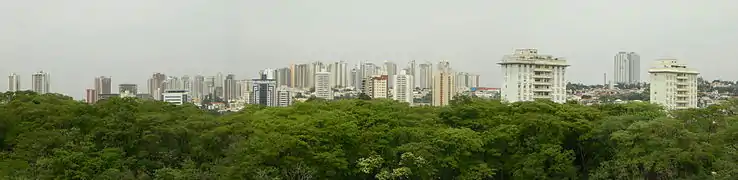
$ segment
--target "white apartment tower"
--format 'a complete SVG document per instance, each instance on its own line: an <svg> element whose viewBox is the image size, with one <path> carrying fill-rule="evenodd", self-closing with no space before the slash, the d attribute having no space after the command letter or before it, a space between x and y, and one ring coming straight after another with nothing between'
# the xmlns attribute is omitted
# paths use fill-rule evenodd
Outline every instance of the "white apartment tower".
<svg viewBox="0 0 738 180"><path fill-rule="evenodd" d="M327 69L328 67L327 71L331 73L331 84L335 87L348 87L349 85L349 78L348 65L346 62L342 61L338 61L330 64L328 64Z"/></svg>
<svg viewBox="0 0 738 180"><path fill-rule="evenodd" d="M39 71L39 72L33 74L32 77L32 86L31 90L37 93L41 94L50 93L50 75L47 73L43 71Z"/></svg>
<svg viewBox="0 0 738 180"><path fill-rule="evenodd" d="M618 52L614 57L614 82L620 84L636 84L640 82L640 72L641 74L640 65L640 56L633 52Z"/></svg>
<svg viewBox="0 0 738 180"><path fill-rule="evenodd" d="M660 59L655 62L653 66L649 69L650 79L650 102L653 103L663 105L668 110L695 108L697 107L698 77L699 72L694 69L688 67L684 64L679 63L676 59Z"/></svg>
<svg viewBox="0 0 738 180"><path fill-rule="evenodd" d="M315 96L318 98L326 99L328 100L332 100L334 96L333 97L331 78L332 73L330 72L323 71L315 73Z"/></svg>
<svg viewBox="0 0 738 180"><path fill-rule="evenodd" d="M433 80L433 74L432 67L433 65L429 63L419 64L419 72L420 74L418 75L419 87L422 89L428 89L432 88Z"/></svg>
<svg viewBox="0 0 738 180"><path fill-rule="evenodd" d="M21 84L20 81L20 77L18 74L12 73L12 74L8 76L8 91L12 92L19 91L20 91Z"/></svg>
<svg viewBox="0 0 738 180"><path fill-rule="evenodd" d="M394 81L393 90L393 99L401 102L405 102L410 104L411 106L413 103L413 91L414 89L412 84L413 82L413 76L408 74L407 75L407 70L400 70L402 71L393 77Z"/></svg>
<svg viewBox="0 0 738 180"><path fill-rule="evenodd" d="M453 98L456 94L456 88L454 87L455 83L454 73L452 70L448 61L443 60L438 63L437 68L433 77L432 92L432 106L443 106L448 105Z"/></svg>
<svg viewBox="0 0 738 180"><path fill-rule="evenodd" d="M504 56L500 63L504 77L501 89L501 99L508 102L529 101L537 99L548 99L554 102L561 103L566 103L566 85L565 72L568 65L565 59L561 58L557 58L550 55L546 55L538 54L538 49L516 49L513 54Z"/></svg>
<svg viewBox="0 0 738 180"><path fill-rule="evenodd" d="M290 90L287 87L283 86L281 87L279 87L277 91L277 106L282 107L286 107L291 105L292 103L292 94Z"/></svg>

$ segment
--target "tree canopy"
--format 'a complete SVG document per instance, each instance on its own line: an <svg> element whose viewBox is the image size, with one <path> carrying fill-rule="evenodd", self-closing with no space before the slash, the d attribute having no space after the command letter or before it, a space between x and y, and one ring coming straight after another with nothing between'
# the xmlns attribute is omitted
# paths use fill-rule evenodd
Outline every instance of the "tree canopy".
<svg viewBox="0 0 738 180"><path fill-rule="evenodd" d="M738 179L738 147L734 143L738 136L738 103L730 102L701 109L692 109L667 113L660 107L646 103L608 104L585 106L574 103L559 104L548 101L506 103L469 97L457 97L446 107L416 106L382 99L364 100L355 99L332 101L317 100L298 103L288 107L247 106L245 110L225 115L212 114L191 105L176 106L162 102L129 98L116 98L90 105L56 94L37 94L30 92L9 92L0 94L0 179L88 179L117 180L140 179L185 180L231 179L275 180L346 179L455 179L526 180L549 179L727 179Z"/></svg>

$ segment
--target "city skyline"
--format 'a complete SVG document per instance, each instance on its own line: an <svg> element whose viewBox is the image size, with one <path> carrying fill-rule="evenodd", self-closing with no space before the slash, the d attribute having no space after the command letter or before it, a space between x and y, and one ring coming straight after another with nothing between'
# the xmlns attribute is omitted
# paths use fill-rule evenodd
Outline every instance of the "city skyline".
<svg viewBox="0 0 738 180"><path fill-rule="evenodd" d="M82 99L85 89L93 87L91 77L112 76L114 84L138 84L143 90L152 72L159 72L178 76L202 74L231 73L244 78L254 76L260 69L285 67L290 64L318 60L325 62L345 60L353 65L364 59L379 64L385 60L396 62L402 68L408 60L427 61L449 60L457 70L480 74L483 86L497 87L501 84L500 71L496 64L502 56L517 48L538 48L565 58L572 67L566 72L567 80L574 83L601 84L603 71L612 76L612 54L619 51L636 52L641 56L640 67L646 67L656 59L675 58L700 70L706 79L731 79L738 75L727 63L738 55L733 49L738 46L738 37L732 34L738 29L737 16L726 8L735 6L737 2L720 1L664 3L668 1L630 1L576 2L572 1L538 2L540 6L525 8L532 1L499 3L473 0L460 2L395 1L349 2L339 1L291 2L285 3L254 1L228 2L222 1L182 0L175 4L138 0L119 2L97 2L70 0L63 3L41 3L37 1L10 1L0 8L0 23L11 25L0 31L0 58L7 62L0 70L0 74L8 75L14 73L21 75L22 89L30 89L30 74L42 70L54 75L50 90ZM638 6L620 7L624 3L634 3ZM645 72L641 68L641 77L647 77ZM129 16L134 10L139 16Z"/></svg>

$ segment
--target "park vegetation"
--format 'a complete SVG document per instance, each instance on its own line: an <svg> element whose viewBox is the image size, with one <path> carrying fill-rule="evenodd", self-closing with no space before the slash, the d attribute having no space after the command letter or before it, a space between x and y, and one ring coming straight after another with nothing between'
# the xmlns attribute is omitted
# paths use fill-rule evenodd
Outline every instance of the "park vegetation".
<svg viewBox="0 0 738 180"><path fill-rule="evenodd" d="M191 105L176 106L161 102L128 98L113 98L91 105L57 94L37 94L30 92L0 93L0 179L38 179L127 180L139 179L188 180L240 179L255 180L367 179L386 180L394 179L527 180L560 179L625 180L642 179L651 180L674 179L738 179L738 114L738 104L730 102L701 109L666 112L657 106L645 103L611 104L585 106L574 103L558 104L547 101L509 103L460 96L447 107L411 106L388 100L366 100L354 99L331 101L317 99L287 107L271 107L249 106L243 111L222 115L210 113Z"/></svg>

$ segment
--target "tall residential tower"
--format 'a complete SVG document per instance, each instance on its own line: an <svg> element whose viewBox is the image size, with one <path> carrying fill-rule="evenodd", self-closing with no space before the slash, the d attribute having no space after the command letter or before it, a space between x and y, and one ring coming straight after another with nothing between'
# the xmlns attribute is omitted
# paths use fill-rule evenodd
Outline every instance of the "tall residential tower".
<svg viewBox="0 0 738 180"><path fill-rule="evenodd" d="M47 73L43 71L39 71L39 72L33 74L32 77L32 86L31 90L40 94L50 93L50 83L51 85L50 79L50 75Z"/></svg>
<svg viewBox="0 0 738 180"><path fill-rule="evenodd" d="M504 56L500 63L504 77L501 89L501 99L508 102L529 101L537 99L547 99L558 103L562 103L566 102L566 85L565 72L567 67L569 66L564 58L557 58L550 55L539 54L537 49L516 49L513 54Z"/></svg>
<svg viewBox="0 0 738 180"><path fill-rule="evenodd" d="M640 82L640 72L641 74L640 65L640 56L633 52L618 52L614 57L614 82L620 84L636 84Z"/></svg>
<svg viewBox="0 0 738 180"><path fill-rule="evenodd" d="M699 72L697 70L690 68L674 59L660 59L655 62L653 66L649 69L650 79L650 102L653 103L663 105L668 110L680 109L697 108L697 96L698 76Z"/></svg>
<svg viewBox="0 0 738 180"><path fill-rule="evenodd" d="M18 74L12 73L12 74L8 76L8 91L12 92L16 91L20 91L21 88L20 77Z"/></svg>

